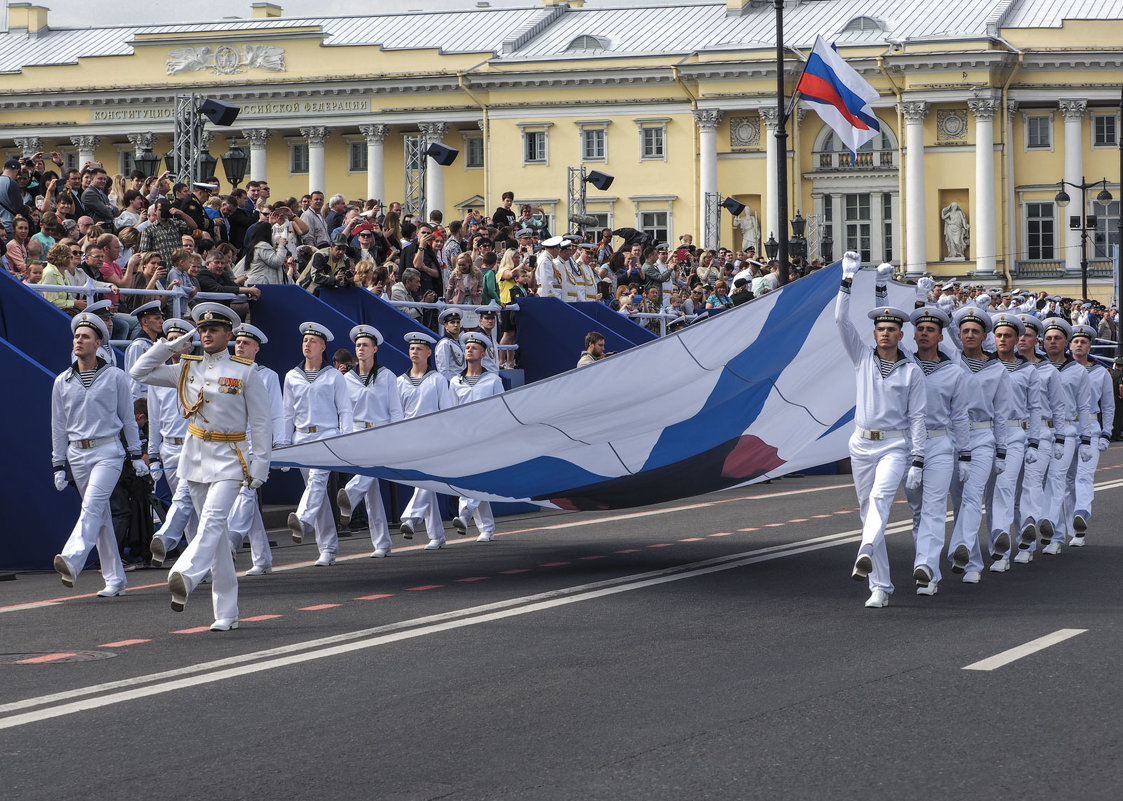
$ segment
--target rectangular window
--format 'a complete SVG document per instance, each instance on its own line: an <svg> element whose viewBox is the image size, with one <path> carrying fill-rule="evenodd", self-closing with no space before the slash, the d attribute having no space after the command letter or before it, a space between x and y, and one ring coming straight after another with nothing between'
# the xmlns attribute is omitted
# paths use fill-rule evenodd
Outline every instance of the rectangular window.
<svg viewBox="0 0 1123 801"><path fill-rule="evenodd" d="M641 155L642 159L657 159L661 160L665 158L664 135L664 127L645 127L641 128Z"/></svg>
<svg viewBox="0 0 1123 801"><path fill-rule="evenodd" d="M606 157L606 131L602 128L591 128L582 130L582 161L604 161Z"/></svg>
<svg viewBox="0 0 1123 801"><path fill-rule="evenodd" d="M1115 248L1119 243L1119 231L1118 227L1120 210L1120 203L1117 199L1107 204L1093 203L1093 210L1096 214L1096 226L1094 234L1094 258L1101 259L1111 258Z"/></svg>
<svg viewBox="0 0 1123 801"><path fill-rule="evenodd" d="M1052 116L1026 116L1026 148L1041 148L1048 149L1052 147L1051 135L1052 131Z"/></svg>
<svg viewBox="0 0 1123 801"><path fill-rule="evenodd" d="M367 146L365 141L355 141L348 144L348 171L354 173L362 173L367 171L368 167L368 155Z"/></svg>
<svg viewBox="0 0 1123 801"><path fill-rule="evenodd" d="M534 131L528 130L523 132L524 142L524 164L543 164L547 163L547 132L543 130Z"/></svg>
<svg viewBox="0 0 1123 801"><path fill-rule="evenodd" d="M64 153L64 165L66 170L79 169L78 160L78 153L75 151Z"/></svg>
<svg viewBox="0 0 1123 801"><path fill-rule="evenodd" d="M609 212L595 212L587 211L588 216L595 219L597 222L585 226L585 230L595 239L599 238L599 234L603 229L612 227L611 217Z"/></svg>
<svg viewBox="0 0 1123 801"><path fill-rule="evenodd" d="M1051 260L1055 258L1054 252L1055 240L1054 204L1050 202L1026 203L1027 252L1029 260Z"/></svg>
<svg viewBox="0 0 1123 801"><path fill-rule="evenodd" d="M639 214L640 229L655 239L656 243L668 242L669 238L669 212L665 211L641 211Z"/></svg>
<svg viewBox="0 0 1123 801"><path fill-rule="evenodd" d="M293 143L289 145L290 153L290 174L294 175L301 174L307 174L309 169L309 162L308 147L307 143Z"/></svg>
<svg viewBox="0 0 1123 801"><path fill-rule="evenodd" d="M1093 115L1093 144L1098 147L1109 146L1115 146L1117 143L1117 120L1114 114L1108 115Z"/></svg>
<svg viewBox="0 0 1123 801"><path fill-rule="evenodd" d="M892 214L892 195L889 193L882 193L883 249L881 260L887 262L893 260L893 237Z"/></svg>
<svg viewBox="0 0 1123 801"><path fill-rule="evenodd" d="M844 198L844 225L846 244L846 250L851 250L859 252L864 263L872 261L871 248L871 196L867 194L846 194Z"/></svg>
<svg viewBox="0 0 1123 801"><path fill-rule="evenodd" d="M472 169L484 168L484 153L483 138L479 136L473 136L464 138L465 148L465 168Z"/></svg>
<svg viewBox="0 0 1123 801"><path fill-rule="evenodd" d="M128 177L135 168L135 151L131 150L122 150L120 156L120 170L121 174Z"/></svg>

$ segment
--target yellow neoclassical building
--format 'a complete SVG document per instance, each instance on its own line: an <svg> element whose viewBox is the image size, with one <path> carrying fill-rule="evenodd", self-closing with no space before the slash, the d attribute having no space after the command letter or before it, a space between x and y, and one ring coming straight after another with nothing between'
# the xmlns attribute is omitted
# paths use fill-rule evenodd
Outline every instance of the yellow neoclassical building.
<svg viewBox="0 0 1123 801"><path fill-rule="evenodd" d="M616 179L606 192L588 186L587 212L609 227L639 227L668 242L688 233L709 245L761 244L778 229L776 184L775 11L771 0L685 0L673 6L527 0L523 6L324 18L290 17L274 3L252 3L251 18L180 24L75 29L40 6L12 2L0 41L0 149L7 154L59 149L73 165L95 158L114 171L127 172L139 148L170 150L175 96L197 92L241 107L232 128L208 127L211 153L218 158L234 139L251 151L250 178L269 181L274 196L300 195L312 189L402 202L412 210L494 209L504 191L546 210L556 231L566 227L573 168L606 172ZM925 272L1079 294L1082 244L1086 246L1093 297L1112 295L1110 255L1120 212L1120 83L1123 69L1123 0L861 0L790 0L783 5L789 92L818 34L826 38L881 95L875 109L883 132L852 159L829 129L801 102L787 125L789 210L806 216L811 257L830 239L835 255L856 248L868 263L892 260L913 275ZM716 201L730 196L745 204L753 221L716 214ZM460 151L452 165L442 167L423 153L435 141ZM1070 204L1057 204L1058 182L1087 183L1107 179L1085 193L1069 186ZM1095 200L1105 186L1111 203Z"/></svg>

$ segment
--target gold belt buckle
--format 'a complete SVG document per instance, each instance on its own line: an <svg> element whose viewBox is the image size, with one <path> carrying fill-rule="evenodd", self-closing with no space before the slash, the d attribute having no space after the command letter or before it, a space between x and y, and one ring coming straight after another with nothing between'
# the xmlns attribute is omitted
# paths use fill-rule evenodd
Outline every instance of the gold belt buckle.
<svg viewBox="0 0 1123 801"><path fill-rule="evenodd" d="M212 441L212 436L213 432L209 430L204 430L202 438L205 441Z"/></svg>
<svg viewBox="0 0 1123 801"><path fill-rule="evenodd" d="M365 422L364 420L363 425L364 429L372 429L374 426L374 424L370 422Z"/></svg>
<svg viewBox="0 0 1123 801"><path fill-rule="evenodd" d="M871 441L878 441L882 439L882 432L879 430L870 430L869 437Z"/></svg>
<svg viewBox="0 0 1123 801"><path fill-rule="evenodd" d="M93 440L89 439L84 439L79 441L80 448L85 449L89 449L93 447Z"/></svg>
<svg viewBox="0 0 1123 801"><path fill-rule="evenodd" d="M317 433L318 427L316 426L309 426L306 433Z"/></svg>

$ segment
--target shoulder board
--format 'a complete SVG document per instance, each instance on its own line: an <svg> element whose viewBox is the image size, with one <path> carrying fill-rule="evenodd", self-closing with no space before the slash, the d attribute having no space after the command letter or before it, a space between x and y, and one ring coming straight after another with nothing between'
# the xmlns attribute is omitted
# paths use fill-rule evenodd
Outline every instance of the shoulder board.
<svg viewBox="0 0 1123 801"><path fill-rule="evenodd" d="M196 360L200 361L204 358L200 355L190 354L182 354L180 358L186 360Z"/></svg>
<svg viewBox="0 0 1123 801"><path fill-rule="evenodd" d="M230 360L241 364L248 365L252 365L255 363L251 360L235 355L231 355Z"/></svg>

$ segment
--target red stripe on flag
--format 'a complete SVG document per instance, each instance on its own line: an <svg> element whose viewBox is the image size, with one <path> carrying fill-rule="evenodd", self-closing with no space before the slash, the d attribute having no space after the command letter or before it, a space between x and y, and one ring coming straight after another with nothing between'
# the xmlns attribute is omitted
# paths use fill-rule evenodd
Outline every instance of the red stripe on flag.
<svg viewBox="0 0 1123 801"><path fill-rule="evenodd" d="M819 76L808 73L804 73L796 89L809 99L815 99L829 104L836 108L851 125L860 130L869 130L869 126L851 113L831 83Z"/></svg>

